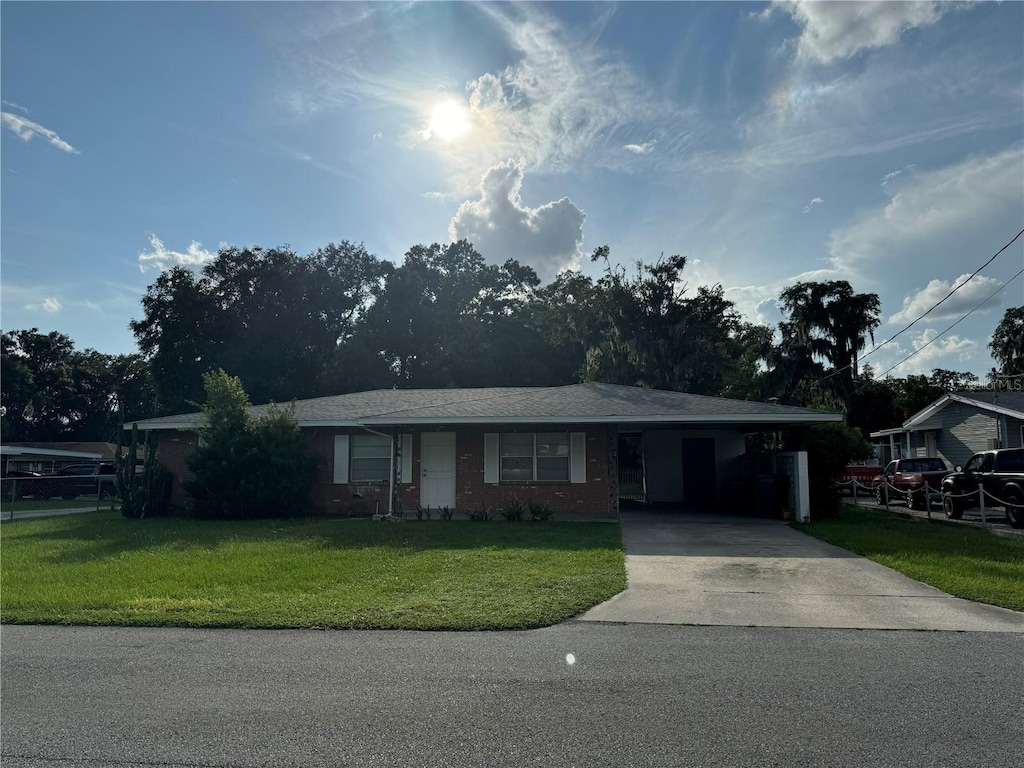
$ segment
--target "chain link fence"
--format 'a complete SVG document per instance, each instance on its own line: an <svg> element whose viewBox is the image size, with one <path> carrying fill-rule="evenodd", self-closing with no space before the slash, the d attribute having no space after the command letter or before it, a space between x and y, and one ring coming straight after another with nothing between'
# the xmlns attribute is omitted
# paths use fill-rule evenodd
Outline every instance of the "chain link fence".
<svg viewBox="0 0 1024 768"><path fill-rule="evenodd" d="M108 508L116 504L118 497L115 475L94 475L59 475L13 476L0 478L0 502L3 508L0 517L10 520L19 516L34 517L44 513L54 513L65 510L77 511Z"/></svg>

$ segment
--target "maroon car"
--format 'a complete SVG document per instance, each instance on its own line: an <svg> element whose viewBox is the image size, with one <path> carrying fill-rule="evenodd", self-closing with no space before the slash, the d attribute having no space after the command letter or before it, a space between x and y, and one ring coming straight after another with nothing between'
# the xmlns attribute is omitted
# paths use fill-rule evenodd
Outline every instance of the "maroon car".
<svg viewBox="0 0 1024 768"><path fill-rule="evenodd" d="M929 489L929 493L937 498L941 498L941 481L951 471L941 458L908 458L891 461L886 467L883 472L872 480L872 485L876 502L883 505L892 500L905 500L909 508L923 508L925 504L925 484Z"/></svg>

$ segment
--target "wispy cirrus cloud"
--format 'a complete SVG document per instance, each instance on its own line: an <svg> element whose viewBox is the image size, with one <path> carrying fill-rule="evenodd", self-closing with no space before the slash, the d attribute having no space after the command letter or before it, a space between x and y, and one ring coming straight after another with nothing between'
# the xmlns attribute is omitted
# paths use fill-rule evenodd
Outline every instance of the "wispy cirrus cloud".
<svg viewBox="0 0 1024 768"><path fill-rule="evenodd" d="M637 154L647 154L652 151L657 143L657 140L651 140L646 142L638 144L634 143L627 144L623 146L624 150Z"/></svg>
<svg viewBox="0 0 1024 768"><path fill-rule="evenodd" d="M6 100L0 100L2 104L22 112L23 114L28 115L30 111L25 107L12 101Z"/></svg>
<svg viewBox="0 0 1024 768"><path fill-rule="evenodd" d="M825 201L820 197L816 196L807 203L801 211L802 214L806 214L810 212L815 205L820 205Z"/></svg>
<svg viewBox="0 0 1024 768"><path fill-rule="evenodd" d="M212 261L216 258L216 254L207 250L198 242L192 241L184 252L175 251L167 248L161 239L152 233L149 238L151 250L139 252L138 261L140 272L145 272L150 269L161 270L167 270L177 266L189 268L199 268Z"/></svg>
<svg viewBox="0 0 1024 768"><path fill-rule="evenodd" d="M904 260L920 259L920 263L929 264L935 253L962 253L968 257L965 267L979 263L978 234L994 230L995 225L1009 233L1009 221L1017 227L1024 202L1024 147L1017 147L985 157L972 157L950 166L916 174L896 191L883 187L889 199L884 206L866 210L847 225L834 231L830 237L828 249L832 265L849 275L857 275L898 254Z"/></svg>
<svg viewBox="0 0 1024 768"><path fill-rule="evenodd" d="M38 136L51 145L67 153L80 154L80 152L69 143L61 138L57 133L35 122L11 112L3 111L0 115L3 125L13 132L19 138L27 142Z"/></svg>
<svg viewBox="0 0 1024 768"><path fill-rule="evenodd" d="M501 65L485 71L460 68L457 58L432 59L417 44L433 16L418 4L391 4L372 13L344 13L330 37L318 35L313 54L292 61L295 77L282 96L287 112L301 119L324 110L396 107L405 117L404 131L394 136L394 144L407 150L424 148L443 157L455 185L464 195L476 185L484 172L508 157L520 158L530 170L561 171L580 167L580 163L602 167L629 167L628 153L651 153L655 141L636 142L633 137L672 135L658 150L684 152L702 129L694 111L680 106L645 78L627 58L600 43L600 31L614 13L611 7L592 6L586 12L595 17L587 24L567 26L539 5L473 5L475 33L490 42ZM466 110L470 125L465 140L438 142L427 129L437 105L450 100ZM384 44L393 52L385 59L373 52ZM385 30L395 39L380 39Z"/></svg>
<svg viewBox="0 0 1024 768"><path fill-rule="evenodd" d="M882 186L885 186L899 177L904 174L911 172L916 168L916 164L909 164L901 168L887 173L881 178L880 182Z"/></svg>

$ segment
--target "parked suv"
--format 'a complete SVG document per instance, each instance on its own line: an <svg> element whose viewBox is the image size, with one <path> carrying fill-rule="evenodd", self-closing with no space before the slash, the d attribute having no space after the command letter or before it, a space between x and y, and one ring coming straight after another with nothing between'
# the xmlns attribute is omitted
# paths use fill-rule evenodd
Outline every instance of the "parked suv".
<svg viewBox="0 0 1024 768"><path fill-rule="evenodd" d="M56 484L56 494L67 500L73 499L80 495L93 495L98 494L100 498L116 495L117 489L116 469L114 463L100 463L98 464L76 464L63 467L56 475L61 478Z"/></svg>
<svg viewBox="0 0 1024 768"><path fill-rule="evenodd" d="M962 468L958 466L954 472L946 476L942 483L944 513L952 520L961 518L966 508L979 506L981 492L985 497L984 506L1004 506L1010 524L1015 528L1024 528L1024 448L987 451L973 455Z"/></svg>

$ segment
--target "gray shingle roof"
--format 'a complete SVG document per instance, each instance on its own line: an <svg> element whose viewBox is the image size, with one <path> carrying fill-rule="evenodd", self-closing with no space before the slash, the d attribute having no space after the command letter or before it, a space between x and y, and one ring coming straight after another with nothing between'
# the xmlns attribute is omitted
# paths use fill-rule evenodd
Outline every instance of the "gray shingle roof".
<svg viewBox="0 0 1024 768"><path fill-rule="evenodd" d="M608 422L725 423L785 423L839 421L840 415L803 408L590 382L558 387L521 387L423 390L378 390L302 400L293 402L295 420L302 426L390 425L539 422L554 421L581 423ZM145 429L169 429L194 427L201 424L202 414L193 413L139 421L139 427ZM252 416L260 416L270 406L262 405L251 408Z"/></svg>

